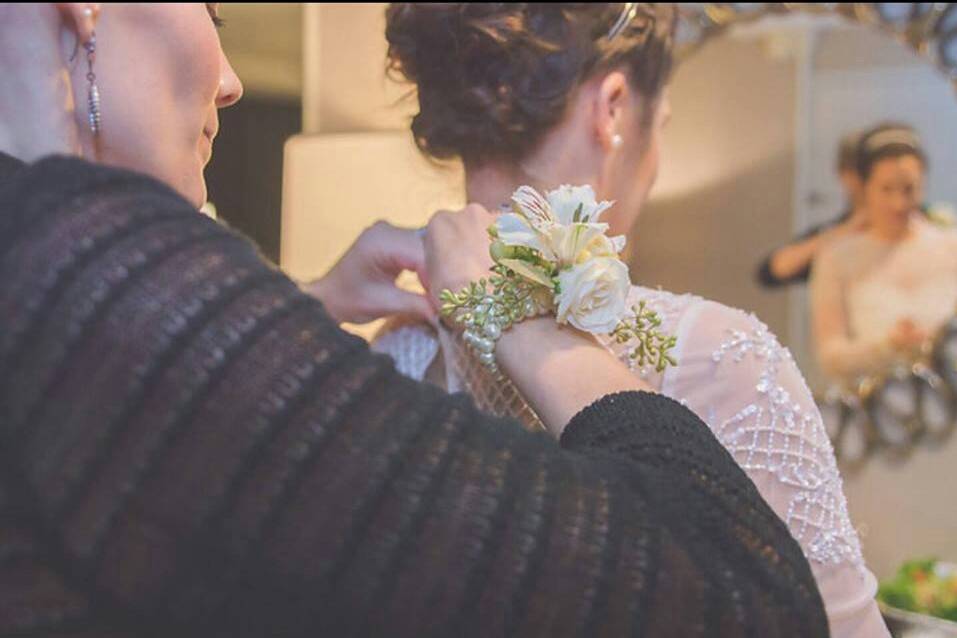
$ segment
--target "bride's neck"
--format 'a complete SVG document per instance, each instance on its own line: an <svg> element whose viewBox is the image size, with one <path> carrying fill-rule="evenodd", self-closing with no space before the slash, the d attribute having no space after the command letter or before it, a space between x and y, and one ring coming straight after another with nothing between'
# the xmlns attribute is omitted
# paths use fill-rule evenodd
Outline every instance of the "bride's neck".
<svg viewBox="0 0 957 638"><path fill-rule="evenodd" d="M494 212L503 204L508 202L515 189L524 183L520 170L516 168L507 168L496 165L484 165L480 167L466 167L466 191L467 201L481 204L489 210Z"/></svg>
<svg viewBox="0 0 957 638"><path fill-rule="evenodd" d="M519 186L528 185L542 192L555 188L563 183L596 185L596 176L585 174L581 169L584 163L564 162L557 158L573 156L575 154L555 152L545 156L554 158L546 163L529 160L519 164L489 163L478 166L466 165L465 176L467 201L481 204L491 211L497 210L500 205L509 202L511 196Z"/></svg>

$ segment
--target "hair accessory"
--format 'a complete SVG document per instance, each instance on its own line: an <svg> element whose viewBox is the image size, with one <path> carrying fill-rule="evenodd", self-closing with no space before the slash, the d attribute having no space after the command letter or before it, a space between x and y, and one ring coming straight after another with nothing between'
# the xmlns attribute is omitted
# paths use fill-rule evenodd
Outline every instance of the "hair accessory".
<svg viewBox="0 0 957 638"><path fill-rule="evenodd" d="M623 8L621 13L607 35L608 40L612 40L620 34L628 24L630 24L637 14L639 9L639 3L628 2L630 3L623 3Z"/></svg>
<svg viewBox="0 0 957 638"><path fill-rule="evenodd" d="M920 147L920 141L916 134L906 129L887 129L875 133L867 137L864 141L864 149L868 152L873 152L890 145L904 145L916 149Z"/></svg>

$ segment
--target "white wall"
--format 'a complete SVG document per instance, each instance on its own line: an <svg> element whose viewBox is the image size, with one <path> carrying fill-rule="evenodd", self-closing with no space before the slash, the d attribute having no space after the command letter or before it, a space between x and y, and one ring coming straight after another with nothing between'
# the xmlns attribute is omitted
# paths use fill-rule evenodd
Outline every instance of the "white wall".
<svg viewBox="0 0 957 638"><path fill-rule="evenodd" d="M219 32L223 48L237 73L243 81L246 94L298 101L301 95L303 78L302 23L303 4L299 3L222 3L218 12L227 24Z"/></svg>
<svg viewBox="0 0 957 638"><path fill-rule="evenodd" d="M794 61L788 56L773 55L763 38L736 39L724 38L710 42L678 68L671 86L672 120L665 132L660 178L633 232L635 278L642 284L701 295L755 312L777 333L786 336L787 320L786 296L764 294L754 282L753 269L770 247L786 240L791 232L793 172L795 81Z"/></svg>
<svg viewBox="0 0 957 638"><path fill-rule="evenodd" d="M308 133L333 133L381 130L405 130L416 106L415 99L403 99L411 88L386 77L385 3L314 3L315 18L304 33L306 47L318 52L319 63L315 72L305 77L306 94L313 98L304 103L304 121L311 123L304 131Z"/></svg>

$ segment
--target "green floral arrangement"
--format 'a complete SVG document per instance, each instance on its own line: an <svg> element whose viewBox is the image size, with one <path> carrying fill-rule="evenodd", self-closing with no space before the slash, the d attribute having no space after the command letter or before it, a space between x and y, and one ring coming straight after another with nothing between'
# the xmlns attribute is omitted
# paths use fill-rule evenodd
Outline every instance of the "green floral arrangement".
<svg viewBox="0 0 957 638"><path fill-rule="evenodd" d="M957 567L931 559L920 559L905 562L894 577L881 583L877 595L878 600L891 607L957 622Z"/></svg>

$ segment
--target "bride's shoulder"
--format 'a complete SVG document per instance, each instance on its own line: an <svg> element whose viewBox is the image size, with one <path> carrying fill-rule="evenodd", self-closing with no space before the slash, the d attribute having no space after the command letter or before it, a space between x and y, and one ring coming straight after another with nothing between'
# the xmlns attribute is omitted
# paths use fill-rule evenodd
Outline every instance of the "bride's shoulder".
<svg viewBox="0 0 957 638"><path fill-rule="evenodd" d="M777 336L754 314L738 308L692 294L678 294L658 289L652 289L635 286L632 290L631 299L632 303L644 301L647 307L657 312L662 319L663 328L677 337L679 351L694 351L708 358L718 358L724 352L745 343L765 350L778 348Z"/></svg>
<svg viewBox="0 0 957 638"><path fill-rule="evenodd" d="M698 296L688 293L675 293L659 288L651 288L633 285L629 295L628 302L630 306L637 306L642 303L649 309L657 313L662 320L664 328L673 327L680 323L682 318L696 305L708 301Z"/></svg>
<svg viewBox="0 0 957 638"><path fill-rule="evenodd" d="M676 326L693 322L697 323L703 317L710 323L716 324L718 328L743 327L767 330L766 326L754 315L745 311L713 300L689 293L674 293L660 288L656 289L633 285L629 298L629 303L634 306L643 301L648 308L657 312L662 319L664 325Z"/></svg>

